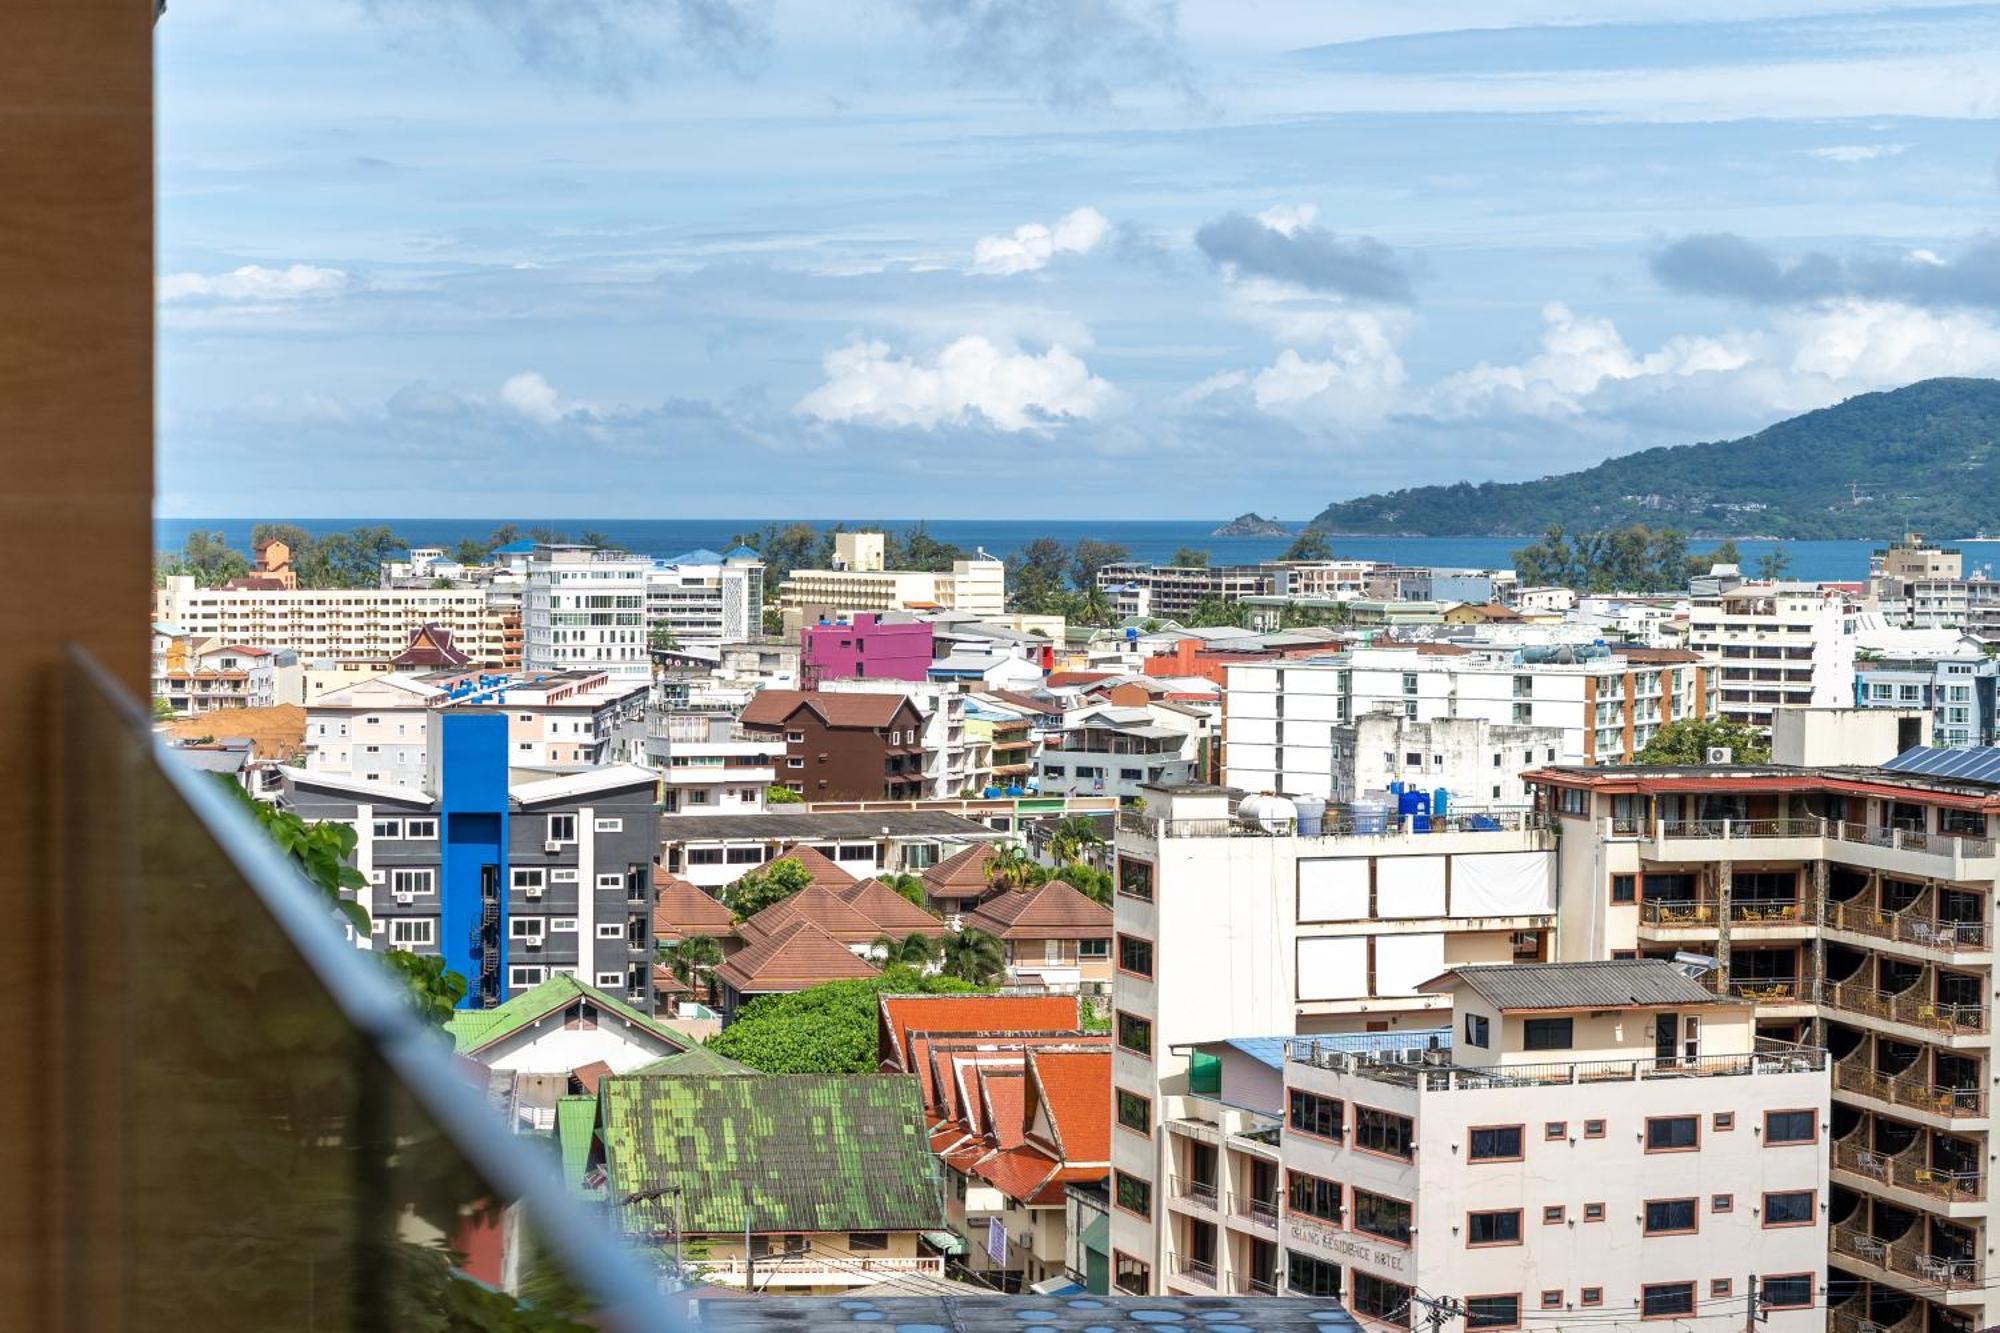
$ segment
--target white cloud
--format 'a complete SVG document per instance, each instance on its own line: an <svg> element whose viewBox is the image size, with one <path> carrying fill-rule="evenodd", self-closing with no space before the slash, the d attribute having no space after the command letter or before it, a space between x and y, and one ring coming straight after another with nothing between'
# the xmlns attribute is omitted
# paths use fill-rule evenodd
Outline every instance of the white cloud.
<svg viewBox="0 0 2000 1333"><path fill-rule="evenodd" d="M1016 228L1010 235L982 237L976 242L970 273L1010 275L1041 270L1059 255L1088 253L1111 233L1110 220L1093 208L1083 206L1062 217L1053 227L1031 222Z"/></svg>
<svg viewBox="0 0 2000 1333"><path fill-rule="evenodd" d="M524 417L541 423L553 423L564 415L557 391L541 373L534 371L525 371L510 376L501 386L499 397L503 404Z"/></svg>
<svg viewBox="0 0 2000 1333"><path fill-rule="evenodd" d="M1257 219L1267 227L1287 237L1293 236L1302 229L1316 223L1320 211L1316 204L1307 203L1294 205L1280 205L1264 210L1256 215Z"/></svg>
<svg viewBox="0 0 2000 1333"><path fill-rule="evenodd" d="M825 354L826 382L799 402L797 411L828 421L931 428L982 418L1004 431L1045 430L1059 420L1089 420L1113 404L1117 391L1060 344L1039 355L1001 346L980 335L966 335L949 344L928 360L892 354L884 342L857 340Z"/></svg>
<svg viewBox="0 0 2000 1333"><path fill-rule="evenodd" d="M1902 143L1882 143L1859 145L1835 145L1807 150L1810 155L1821 160L1846 164L1863 162L1902 154L1910 145Z"/></svg>
<svg viewBox="0 0 2000 1333"><path fill-rule="evenodd" d="M1786 367L1795 376L1818 378L1854 390L1891 386L1937 376L1991 375L2000 367L2000 329L1985 317L1967 312L1939 312L1896 303L1851 300L1779 316L1772 323L1791 350Z"/></svg>
<svg viewBox="0 0 2000 1333"><path fill-rule="evenodd" d="M189 272L162 276L157 283L158 299L164 303L181 301L256 302L288 301L339 294L351 285L350 275L341 270L304 264L295 264L279 270L250 264L215 276Z"/></svg>
<svg viewBox="0 0 2000 1333"><path fill-rule="evenodd" d="M1296 418L1302 416L1350 424L1379 418L1394 410L1406 387L1406 370L1398 349L1402 329L1370 313L1349 313L1339 330L1325 334L1326 355L1311 359L1288 347L1281 351L1273 365L1255 375L1250 382L1252 397L1259 409L1274 415Z"/></svg>

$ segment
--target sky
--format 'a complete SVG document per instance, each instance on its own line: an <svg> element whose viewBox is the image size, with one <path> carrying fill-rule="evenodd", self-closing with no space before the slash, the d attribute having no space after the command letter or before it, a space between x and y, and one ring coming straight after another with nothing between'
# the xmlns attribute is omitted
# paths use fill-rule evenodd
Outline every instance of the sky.
<svg viewBox="0 0 2000 1333"><path fill-rule="evenodd" d="M159 512L173 516L846 517L1307 518L1328 502L1405 485L1547 476L1639 448L1731 437L1865 391L2000 368L2000 8L1811 0L1341 0L314 0L174 0L158 29Z"/></svg>

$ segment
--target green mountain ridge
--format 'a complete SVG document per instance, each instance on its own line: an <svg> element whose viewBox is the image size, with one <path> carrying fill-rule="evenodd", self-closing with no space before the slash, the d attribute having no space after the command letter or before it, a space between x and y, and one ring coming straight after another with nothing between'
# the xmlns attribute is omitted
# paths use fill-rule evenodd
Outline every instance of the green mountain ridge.
<svg viewBox="0 0 2000 1333"><path fill-rule="evenodd" d="M1857 397L1783 421L1742 439L1646 449L1580 471L1526 482L1425 486L1329 504L1310 525L1331 534L1392 534L1418 536L1525 536L1558 524L1572 531L1594 531L1636 523L1703 536L1767 536L1797 539L1883 539L1912 529L1945 541L2000 530L2000 380L1943 377Z"/></svg>

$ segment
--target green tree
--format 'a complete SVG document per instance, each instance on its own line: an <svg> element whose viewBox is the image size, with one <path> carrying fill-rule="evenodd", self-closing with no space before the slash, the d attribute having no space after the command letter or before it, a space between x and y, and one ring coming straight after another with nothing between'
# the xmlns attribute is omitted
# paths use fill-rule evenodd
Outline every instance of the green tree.
<svg viewBox="0 0 2000 1333"><path fill-rule="evenodd" d="M950 994L970 992L978 988L950 977L923 973L907 967L889 967L877 977L829 983L793 993L758 997L739 1011L730 1024L706 1043L711 1050L767 1073L874 1073L878 1067L879 997L883 994Z"/></svg>
<svg viewBox="0 0 2000 1333"><path fill-rule="evenodd" d="M804 796L784 786L774 784L767 788L765 795L767 805L800 804L806 803Z"/></svg>
<svg viewBox="0 0 2000 1333"><path fill-rule="evenodd" d="M1054 873L1053 877L1069 884L1096 902L1107 907L1111 905L1116 880L1111 872L1079 861L1073 861L1058 868Z"/></svg>
<svg viewBox="0 0 2000 1333"><path fill-rule="evenodd" d="M301 587L314 589L367 588L379 585L381 564L403 557L409 548L407 542L386 526L358 527L344 533L330 533L315 539L305 551L294 553L294 564Z"/></svg>
<svg viewBox="0 0 2000 1333"><path fill-rule="evenodd" d="M783 635L785 631L784 615L779 607L766 605L761 614L761 630L766 636L778 637Z"/></svg>
<svg viewBox="0 0 2000 1333"><path fill-rule="evenodd" d="M468 991L468 981L463 975L448 969L446 959L440 955L419 955L395 949L375 951L380 959L391 971L400 975L421 1018L434 1026L444 1027Z"/></svg>
<svg viewBox="0 0 2000 1333"><path fill-rule="evenodd" d="M1066 816L1059 821L1050 837L1050 854L1059 862L1076 862L1104 847L1106 841L1095 819L1087 815L1078 814Z"/></svg>
<svg viewBox="0 0 2000 1333"><path fill-rule="evenodd" d="M1791 561L1789 556L1782 546L1774 546L1772 550L1759 557L1756 563L1757 578L1771 582L1778 582L1789 569Z"/></svg>
<svg viewBox="0 0 2000 1333"><path fill-rule="evenodd" d="M736 533L731 537L731 545L748 546L757 551L765 564L767 581L774 588L789 577L794 569L811 567L819 547L819 535L808 523L781 524L771 523L760 529Z"/></svg>
<svg viewBox="0 0 2000 1333"><path fill-rule="evenodd" d="M650 652L664 654L676 651L682 646L668 625L655 625L648 633L648 647Z"/></svg>
<svg viewBox="0 0 2000 1333"><path fill-rule="evenodd" d="M165 698L155 696L152 701L152 710L155 721L169 721L177 716L176 712L171 703Z"/></svg>
<svg viewBox="0 0 2000 1333"><path fill-rule="evenodd" d="M936 940L922 933L912 932L900 939L884 934L873 941L870 947L871 957L884 966L907 967L922 970L936 963L940 947Z"/></svg>
<svg viewBox="0 0 2000 1333"><path fill-rule="evenodd" d="M1004 970L1006 963L1004 946L998 938L974 928L966 928L946 937L942 947L942 971L944 975L978 986L989 986Z"/></svg>
<svg viewBox="0 0 2000 1333"><path fill-rule="evenodd" d="M156 560L156 581L166 575L191 576L199 587L213 587L248 574L250 567L247 556L227 544L225 534L220 531L195 530L187 534L180 552L163 552Z"/></svg>
<svg viewBox="0 0 2000 1333"><path fill-rule="evenodd" d="M698 989L706 998L712 999L714 994L713 970L723 962L723 951L719 942L712 937L702 935L659 946L657 952L660 960L682 984Z"/></svg>
<svg viewBox="0 0 2000 1333"><path fill-rule="evenodd" d="M1209 551L1183 546L1176 549L1169 562L1170 566L1184 568L1208 568L1212 562Z"/></svg>
<svg viewBox="0 0 2000 1333"><path fill-rule="evenodd" d="M1769 762L1771 754L1768 738L1759 730L1746 724L1727 719L1690 718L1669 723L1657 730L1638 756L1638 763L1650 765L1699 765L1707 762L1708 751L1714 747L1729 747L1735 764L1757 764Z"/></svg>
<svg viewBox="0 0 2000 1333"><path fill-rule="evenodd" d="M512 523L502 523L487 537L486 546L489 554L500 547L514 544L522 540L521 528Z"/></svg>
<svg viewBox="0 0 2000 1333"><path fill-rule="evenodd" d="M1048 870L1036 861L1025 848L1016 843L1008 843L997 848L994 857L988 867L989 884L1016 889L1024 889L1045 882Z"/></svg>
<svg viewBox="0 0 2000 1333"><path fill-rule="evenodd" d="M1244 625L1248 618L1248 609L1242 603L1210 594L1202 597L1184 620L1189 627L1206 628Z"/></svg>
<svg viewBox="0 0 2000 1333"><path fill-rule="evenodd" d="M786 857L771 862L745 875L723 891L722 900L739 919L745 919L773 904L787 898L811 885L811 874L797 858Z"/></svg>
<svg viewBox="0 0 2000 1333"><path fill-rule="evenodd" d="M907 873L897 873L880 876L881 881L908 901L926 910L931 910L928 896L921 876Z"/></svg>
<svg viewBox="0 0 2000 1333"><path fill-rule="evenodd" d="M1123 544L1086 538L1077 542L1070 555L1068 572L1072 585L1079 590L1087 590L1096 587L1099 571L1108 565L1125 561L1130 555L1129 549Z"/></svg>
<svg viewBox="0 0 2000 1333"><path fill-rule="evenodd" d="M469 567L484 565L491 554L491 548L474 539L468 538L460 541L455 548L453 557L457 563Z"/></svg>
<svg viewBox="0 0 2000 1333"><path fill-rule="evenodd" d="M582 545L598 548L612 548L614 544L609 537L600 530L587 528L580 533L578 540Z"/></svg>
<svg viewBox="0 0 2000 1333"><path fill-rule="evenodd" d="M1331 560L1333 556L1332 546L1325 533L1315 528L1309 527L1299 533L1279 558L1284 561L1318 561Z"/></svg>
<svg viewBox="0 0 2000 1333"><path fill-rule="evenodd" d="M1512 553L1516 570L1525 586L1567 586L1581 592L1654 592L1685 587L1691 565L1683 533L1633 524L1622 528L1571 534L1560 525L1551 525L1541 540Z"/></svg>
<svg viewBox="0 0 2000 1333"><path fill-rule="evenodd" d="M932 572L949 572L954 561L967 558L967 554L961 547L934 538L924 523L918 521L903 533L901 541L901 568Z"/></svg>
<svg viewBox="0 0 2000 1333"><path fill-rule="evenodd" d="M1065 572L1070 555L1060 542L1052 538L1042 537L1029 541L1007 561L1010 600L1016 610L1032 614L1053 614L1059 611L1065 591Z"/></svg>
<svg viewBox="0 0 2000 1333"><path fill-rule="evenodd" d="M301 525L277 522L260 522L253 526L251 536L251 550L268 541L281 541L288 547L295 567L304 554L312 549L316 539Z"/></svg>

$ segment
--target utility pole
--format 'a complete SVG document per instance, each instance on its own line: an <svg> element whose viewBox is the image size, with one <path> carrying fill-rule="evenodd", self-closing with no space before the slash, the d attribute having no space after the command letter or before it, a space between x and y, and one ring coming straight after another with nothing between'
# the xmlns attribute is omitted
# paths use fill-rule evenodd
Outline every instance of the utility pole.
<svg viewBox="0 0 2000 1333"><path fill-rule="evenodd" d="M1455 1298L1447 1296L1427 1297L1412 1291L1411 1301L1425 1307L1424 1323L1431 1333L1438 1333L1447 1320L1463 1317L1465 1312L1462 1303Z"/></svg>
<svg viewBox="0 0 2000 1333"><path fill-rule="evenodd" d="M755 1294L754 1278L754 1254L751 1247L751 1221L750 1212L746 1199L744 1212L745 1294Z"/></svg>
<svg viewBox="0 0 2000 1333"><path fill-rule="evenodd" d="M1768 1322L1768 1313L1761 1308L1758 1277L1754 1274L1747 1276L1747 1290L1746 1333L1755 1333L1756 1326L1760 1323Z"/></svg>

